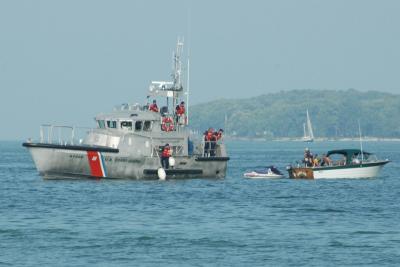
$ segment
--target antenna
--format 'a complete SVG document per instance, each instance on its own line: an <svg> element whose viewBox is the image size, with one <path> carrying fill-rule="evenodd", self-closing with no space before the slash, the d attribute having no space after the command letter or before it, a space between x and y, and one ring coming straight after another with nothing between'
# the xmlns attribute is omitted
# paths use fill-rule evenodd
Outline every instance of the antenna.
<svg viewBox="0 0 400 267"><path fill-rule="evenodd" d="M362 163L364 159L363 157L363 153L362 138L360 123L360 120L358 120L359 132L360 142L361 158L362 162L361 160Z"/></svg>
<svg viewBox="0 0 400 267"><path fill-rule="evenodd" d="M173 74L174 90L182 90L182 85L181 78L182 70L181 57L183 49L183 39L178 38L175 54L174 52L174 72Z"/></svg>
<svg viewBox="0 0 400 267"><path fill-rule="evenodd" d="M186 125L190 124L189 123L189 105L190 85L190 42L191 22L191 11L190 6L187 11L187 56L187 71L186 98Z"/></svg>
<svg viewBox="0 0 400 267"><path fill-rule="evenodd" d="M181 59L183 48L183 37L182 40L178 37L176 48L176 50L173 54L173 71L172 75L173 83L173 87L171 88L173 92L172 103L172 108L173 108L178 104L178 100L183 90L182 82L181 78L182 74L182 64Z"/></svg>
<svg viewBox="0 0 400 267"><path fill-rule="evenodd" d="M190 124L189 123L189 95L190 91L189 82L190 76L189 78L190 72L190 60L188 57L187 66L187 82L186 103L186 125Z"/></svg>

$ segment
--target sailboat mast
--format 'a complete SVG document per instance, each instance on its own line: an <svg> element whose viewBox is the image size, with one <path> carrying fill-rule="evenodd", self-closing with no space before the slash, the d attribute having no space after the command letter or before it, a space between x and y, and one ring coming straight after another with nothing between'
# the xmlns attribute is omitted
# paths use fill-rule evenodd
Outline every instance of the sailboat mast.
<svg viewBox="0 0 400 267"><path fill-rule="evenodd" d="M307 110L307 125L309 137L312 139L314 139L313 129L312 128L311 121L309 115L308 108Z"/></svg>

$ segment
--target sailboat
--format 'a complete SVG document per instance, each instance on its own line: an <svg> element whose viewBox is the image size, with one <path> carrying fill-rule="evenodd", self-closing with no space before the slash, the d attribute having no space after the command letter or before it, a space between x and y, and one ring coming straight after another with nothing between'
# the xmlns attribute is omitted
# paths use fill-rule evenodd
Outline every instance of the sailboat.
<svg viewBox="0 0 400 267"><path fill-rule="evenodd" d="M303 124L304 133L303 140L305 142L313 142L314 140L314 136L313 131L309 114L308 109L307 110L307 118L306 123Z"/></svg>

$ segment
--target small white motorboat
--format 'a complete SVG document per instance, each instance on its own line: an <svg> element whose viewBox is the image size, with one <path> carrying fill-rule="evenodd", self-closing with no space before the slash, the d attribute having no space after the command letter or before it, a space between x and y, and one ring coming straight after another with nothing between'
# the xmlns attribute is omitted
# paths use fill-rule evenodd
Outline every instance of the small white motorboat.
<svg viewBox="0 0 400 267"><path fill-rule="evenodd" d="M286 168L289 174L289 178L298 179L313 179L346 178L372 178L377 177L383 166L390 162L388 159L384 160L380 160L373 154L357 149L342 149L338 150L334 150L327 152L326 157L330 161L326 163L323 161L322 165L312 166L300 166L299 163L297 167L289 166ZM334 160L336 155L339 160Z"/></svg>
<svg viewBox="0 0 400 267"><path fill-rule="evenodd" d="M244 172L244 177L249 178L281 178L285 176L274 166L270 166L263 169L250 171L245 173Z"/></svg>

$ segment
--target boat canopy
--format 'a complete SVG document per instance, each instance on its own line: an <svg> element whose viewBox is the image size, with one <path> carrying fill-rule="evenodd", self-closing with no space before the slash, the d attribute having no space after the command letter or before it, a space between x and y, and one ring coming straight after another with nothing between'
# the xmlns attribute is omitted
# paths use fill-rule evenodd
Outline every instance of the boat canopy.
<svg viewBox="0 0 400 267"><path fill-rule="evenodd" d="M327 155L328 157L335 154L340 154L346 157L346 164L350 164L354 158L359 157L357 156L361 155L361 150L359 149L343 149L339 150L334 150L328 151ZM368 156L372 154L363 150L362 153L364 156Z"/></svg>

